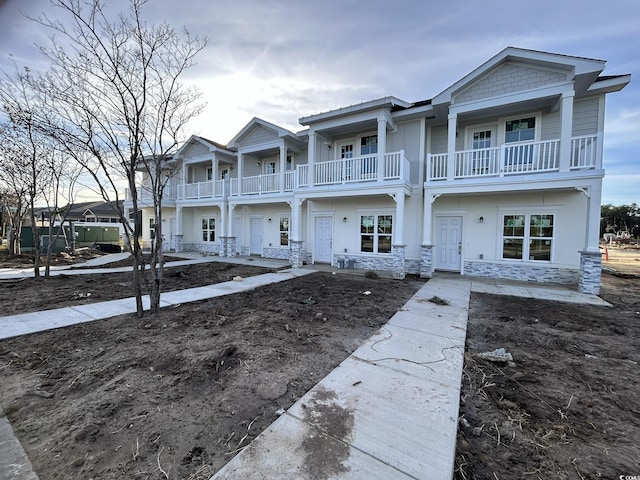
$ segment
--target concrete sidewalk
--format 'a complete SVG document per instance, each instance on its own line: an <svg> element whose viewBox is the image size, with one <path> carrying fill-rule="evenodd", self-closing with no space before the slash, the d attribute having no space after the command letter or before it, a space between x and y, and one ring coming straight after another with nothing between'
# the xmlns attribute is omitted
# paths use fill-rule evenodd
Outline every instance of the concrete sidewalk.
<svg viewBox="0 0 640 480"><path fill-rule="evenodd" d="M371 338L288 410L211 479L312 479L323 478L346 479L451 479L454 466L459 398L470 291L598 305L610 305L595 296L582 294L559 286L474 278L447 274L436 274ZM135 300L125 299L0 318L0 339L135 312ZM289 269L230 282L162 294L162 306L175 305L253 289L264 285L313 273L309 267L302 269ZM19 480L38 480L6 417L0 415L0 478ZM233 262L278 268L286 262L240 257ZM193 259L182 262L221 261L217 257L195 255ZM449 303L442 305L428 301L435 295ZM88 274L101 270L87 270Z"/></svg>

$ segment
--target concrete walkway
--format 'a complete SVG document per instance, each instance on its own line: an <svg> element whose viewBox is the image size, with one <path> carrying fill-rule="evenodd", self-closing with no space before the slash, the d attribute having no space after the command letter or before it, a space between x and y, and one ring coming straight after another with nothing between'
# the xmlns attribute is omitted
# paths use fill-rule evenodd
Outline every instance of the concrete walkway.
<svg viewBox="0 0 640 480"><path fill-rule="evenodd" d="M477 292L574 302L583 304L610 305L597 297L554 286L436 274L379 331L297 402L211 479L408 479L451 480L454 465L459 398L470 292ZM135 312L134 298L0 318L0 339ZM271 283L313 273L313 268L289 269L230 282L162 294L162 306L175 305L253 289ZM37 480L29 462L4 415L0 412L0 478L19 480ZM240 257L231 261L275 268L282 267L286 262ZM216 257L193 256L191 260L181 262L221 261ZM448 303L443 305L429 301L435 295ZM98 273L100 269L85 272Z"/></svg>

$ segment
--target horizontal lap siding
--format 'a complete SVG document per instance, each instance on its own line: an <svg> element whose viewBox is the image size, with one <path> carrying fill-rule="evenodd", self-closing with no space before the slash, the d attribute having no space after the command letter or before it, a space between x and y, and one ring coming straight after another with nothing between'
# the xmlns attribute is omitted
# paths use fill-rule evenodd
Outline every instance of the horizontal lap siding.
<svg viewBox="0 0 640 480"><path fill-rule="evenodd" d="M574 101L574 108L573 129L572 136L593 135L597 134L598 117L599 97L596 96Z"/></svg>

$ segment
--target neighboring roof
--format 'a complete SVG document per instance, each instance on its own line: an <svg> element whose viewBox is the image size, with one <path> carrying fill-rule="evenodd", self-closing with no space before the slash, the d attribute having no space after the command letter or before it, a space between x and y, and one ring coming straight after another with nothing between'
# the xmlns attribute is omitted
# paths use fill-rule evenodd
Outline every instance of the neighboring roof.
<svg viewBox="0 0 640 480"><path fill-rule="evenodd" d="M299 123L305 126L321 121L351 114L373 110L385 107L393 108L397 106L408 108L413 104L392 96L388 96L356 104L300 118Z"/></svg>
<svg viewBox="0 0 640 480"><path fill-rule="evenodd" d="M68 217L75 218L85 217L88 210L92 215L99 216L117 216L112 204L102 201L95 201L91 202L84 202L72 204L59 209L62 211L69 209L69 213ZM120 207L121 209L124 201L119 201Z"/></svg>

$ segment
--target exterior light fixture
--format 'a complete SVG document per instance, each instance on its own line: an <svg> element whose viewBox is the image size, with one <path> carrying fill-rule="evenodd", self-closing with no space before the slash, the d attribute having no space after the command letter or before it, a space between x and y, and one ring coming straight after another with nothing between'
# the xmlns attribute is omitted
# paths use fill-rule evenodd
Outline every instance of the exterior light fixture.
<svg viewBox="0 0 640 480"><path fill-rule="evenodd" d="M484 218L485 217L481 216L479 218L479 223L484 223Z"/></svg>
<svg viewBox="0 0 640 480"><path fill-rule="evenodd" d="M345 217L347 216L343 217L343 222L346 223L347 221L347 217Z"/></svg>

